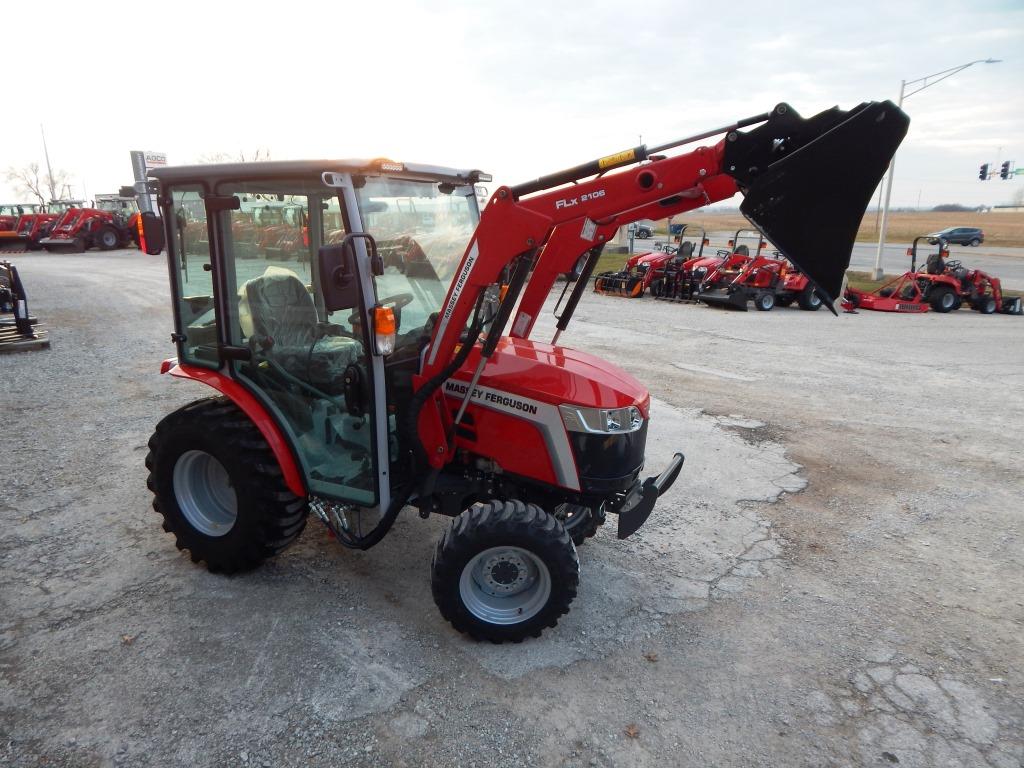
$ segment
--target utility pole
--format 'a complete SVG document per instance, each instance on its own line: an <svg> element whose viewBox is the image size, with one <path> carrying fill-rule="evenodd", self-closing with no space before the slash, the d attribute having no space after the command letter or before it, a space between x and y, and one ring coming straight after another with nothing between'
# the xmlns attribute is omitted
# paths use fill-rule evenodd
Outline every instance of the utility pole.
<svg viewBox="0 0 1024 768"><path fill-rule="evenodd" d="M920 78L910 81L902 80L901 84L899 98L897 106L902 109L903 100L977 63L997 63L1001 60L987 59L974 61ZM880 232L874 270L872 276L876 281L883 277L882 259L888 222L888 217L894 172L896 155L894 154L890 162L888 173L885 182L885 196L881 219ZM908 85L914 86L910 93L905 93Z"/></svg>
<svg viewBox="0 0 1024 768"><path fill-rule="evenodd" d="M49 157L48 152L43 124L40 124L40 127L44 149L44 153L47 167L47 172L49 183L48 187L52 197L55 191L54 188L55 184Z"/></svg>

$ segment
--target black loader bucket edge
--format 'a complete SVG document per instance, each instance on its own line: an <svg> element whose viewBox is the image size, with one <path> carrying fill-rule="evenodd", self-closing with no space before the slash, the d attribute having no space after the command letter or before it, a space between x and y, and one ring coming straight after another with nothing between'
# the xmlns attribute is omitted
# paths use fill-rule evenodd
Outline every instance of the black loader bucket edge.
<svg viewBox="0 0 1024 768"><path fill-rule="evenodd" d="M777 106L766 123L748 132L734 132L727 137L724 167L737 181L746 198L739 208L774 245L809 278L833 314L863 213L909 127L909 117L890 101L865 103L847 112L834 108L804 120L786 104Z"/></svg>
<svg viewBox="0 0 1024 768"><path fill-rule="evenodd" d="M746 294L740 291L729 293L717 291L696 294L696 298L702 302L710 306L714 306L741 311L748 311L748 300Z"/></svg>

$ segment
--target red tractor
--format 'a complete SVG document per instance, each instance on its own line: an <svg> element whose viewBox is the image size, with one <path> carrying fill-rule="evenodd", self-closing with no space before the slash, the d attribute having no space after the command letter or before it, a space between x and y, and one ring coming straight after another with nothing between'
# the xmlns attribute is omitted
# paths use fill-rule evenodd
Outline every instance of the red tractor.
<svg viewBox="0 0 1024 768"><path fill-rule="evenodd" d="M454 518L437 544L431 567L432 594L441 613L458 631L497 643L537 636L569 610L580 583L576 546L595 533L608 514L617 515L619 539L635 534L679 475L684 459L680 452L656 474L642 478L652 401L646 388L628 373L590 354L558 345L609 237L630 220L677 215L743 192L742 210L830 297L838 294L860 217L910 122L892 102L871 102L847 112L835 108L805 120L786 104L728 127L651 148L640 146L494 193L480 216L474 185L491 178L477 171L385 161L294 161L150 169L166 232L177 357L164 362L161 371L214 388L216 396L198 400L164 417L156 427L146 460L155 509L180 548L212 571L230 573L252 569L297 539L311 511L343 546L366 550L383 540L404 508ZM284 267L241 258L230 235L231 213L254 191L307 197L308 245L301 259ZM202 201L211 234L202 252L179 253L178 213ZM551 343L529 337L559 274L570 276ZM327 243L327 207L340 208L345 233L340 243ZM725 132L719 143L676 155L669 149ZM372 215L398 209L401 202L431 216ZM819 230L834 233L827 248L812 247Z"/></svg>
<svg viewBox="0 0 1024 768"><path fill-rule="evenodd" d="M777 305L788 306L795 301L803 311L817 311L822 305L822 300L817 290L805 274L776 252L774 256L758 255L743 262L736 262L739 268L731 271L725 267L736 258L732 256L721 268L710 273L702 290L698 293L697 298L708 305L729 307L746 311L749 302L753 302L758 311L769 311Z"/></svg>
<svg viewBox="0 0 1024 768"><path fill-rule="evenodd" d="M911 270L869 293L849 288L844 299L854 308L903 313L920 313L930 311L945 313L958 309L965 303L982 314L1002 313L1022 315L1022 302L1020 297L1004 297L1000 280L979 270L969 270L957 260L947 260L949 253L943 240L938 240L938 250L927 257L923 270L917 270L917 250L919 241L924 240L931 242L930 236L916 237L907 253L911 258Z"/></svg>
<svg viewBox="0 0 1024 768"><path fill-rule="evenodd" d="M766 244L761 233L755 230L736 230L733 238L728 241L726 249L718 249L714 255L704 256L702 248L696 256L681 263L670 285L667 289L668 299L687 302L696 300L698 293L711 275L718 274L719 270L725 269L735 271L749 260L750 246L739 242L741 238L756 237L758 255Z"/></svg>
<svg viewBox="0 0 1024 768"><path fill-rule="evenodd" d="M15 203L11 204L0 204L0 233L14 230L17 222L20 217L27 214L37 213L42 210L42 206L38 204L24 203Z"/></svg>
<svg viewBox="0 0 1024 768"><path fill-rule="evenodd" d="M39 243L49 232L52 225L63 211L80 203L80 201L65 201L52 201L45 207L36 205L30 206L33 210L26 212L19 217L13 229L0 232L0 245L17 245L33 251L44 247Z"/></svg>
<svg viewBox="0 0 1024 768"><path fill-rule="evenodd" d="M640 253L629 257L623 269L616 272L604 272L597 275L594 280L594 291L598 293L635 298L640 298L651 285L654 280L663 277L665 266L672 258L672 253L658 250Z"/></svg>
<svg viewBox="0 0 1024 768"><path fill-rule="evenodd" d="M89 248L95 247L101 250L109 250L126 247L136 239L138 209L128 210L115 203L101 202L102 207L84 207L83 201L75 201L75 205L64 210L52 224L47 235L38 242L49 251L83 252Z"/></svg>
<svg viewBox="0 0 1024 768"><path fill-rule="evenodd" d="M702 259L704 246L709 243L705 230L698 226L700 233L699 237L686 240L686 231L692 226L683 224L679 232L679 245L666 245L661 249L672 256L666 263L662 271L652 283L650 289L651 295L660 300L671 300L676 298L676 287L683 282L683 274L687 264L698 262Z"/></svg>

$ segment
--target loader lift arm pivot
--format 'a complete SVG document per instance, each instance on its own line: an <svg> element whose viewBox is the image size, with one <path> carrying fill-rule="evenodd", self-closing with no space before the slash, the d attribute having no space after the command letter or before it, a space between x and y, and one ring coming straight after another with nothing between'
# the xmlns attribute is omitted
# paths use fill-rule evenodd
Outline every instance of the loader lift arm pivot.
<svg viewBox="0 0 1024 768"><path fill-rule="evenodd" d="M432 399L437 407L417 409L418 430L429 464L437 470L453 458L449 418L440 402L441 373L449 363L479 295L515 260L530 258L535 263L528 300L516 320L531 326L532 318L522 321L522 311L534 316L558 273L568 271L583 253L594 248L619 222L639 218L638 211L659 210L658 219L723 200L742 190L746 197L740 208L784 254L803 271L833 310L858 226L871 195L908 128L909 118L889 101L864 103L847 112L834 108L804 120L787 104L779 104L769 113L650 149L640 146L513 187L503 186L493 195L466 250L445 299L419 376L413 381L423 404ZM489 332L474 380L483 368L519 297L520 280L515 290L507 291ZM715 145L668 158L656 153L720 133L727 135ZM854 170L842 184L830 184L819 170L839 160ZM745 134L738 129L762 123Z"/></svg>

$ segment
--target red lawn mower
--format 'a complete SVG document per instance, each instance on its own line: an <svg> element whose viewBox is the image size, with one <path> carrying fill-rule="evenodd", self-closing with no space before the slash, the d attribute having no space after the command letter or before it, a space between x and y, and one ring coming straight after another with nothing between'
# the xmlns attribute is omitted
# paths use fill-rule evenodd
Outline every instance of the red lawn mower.
<svg viewBox="0 0 1024 768"><path fill-rule="evenodd" d="M851 288L847 289L845 299L853 308L900 313L920 313L930 311L947 313L958 309L965 303L982 314L1002 313L1019 315L1023 313L1021 297L1003 297L1000 280L980 270L969 270L958 260L947 260L949 253L945 240L938 240L938 250L928 255L922 271L916 268L918 242L931 239L927 235L915 238L907 253L911 258L911 270L869 293Z"/></svg>

